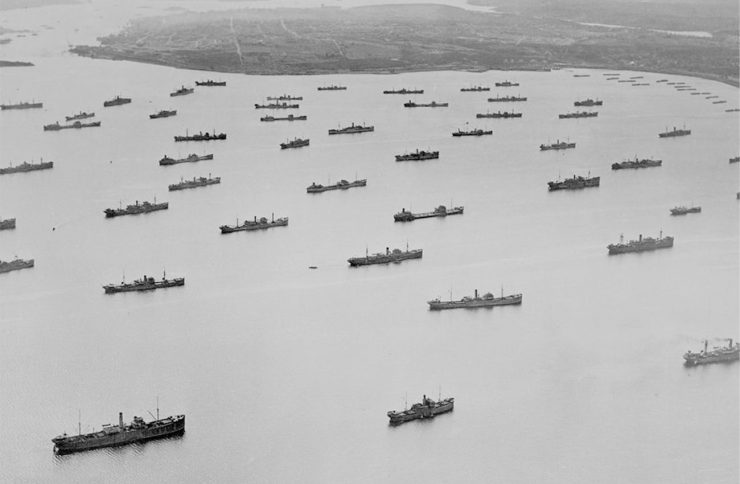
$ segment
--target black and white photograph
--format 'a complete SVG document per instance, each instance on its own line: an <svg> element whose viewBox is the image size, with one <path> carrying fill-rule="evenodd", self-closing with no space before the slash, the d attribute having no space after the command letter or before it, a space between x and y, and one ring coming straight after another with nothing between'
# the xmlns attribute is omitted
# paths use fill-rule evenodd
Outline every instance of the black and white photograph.
<svg viewBox="0 0 740 484"><path fill-rule="evenodd" d="M740 475L740 5L730 0L0 0L0 483L605 483L738 484Z"/></svg>

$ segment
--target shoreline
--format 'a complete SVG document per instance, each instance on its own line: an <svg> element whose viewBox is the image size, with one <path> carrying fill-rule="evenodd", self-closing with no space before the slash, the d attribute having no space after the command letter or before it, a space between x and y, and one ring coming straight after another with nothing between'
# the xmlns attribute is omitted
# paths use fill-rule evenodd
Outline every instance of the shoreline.
<svg viewBox="0 0 740 484"><path fill-rule="evenodd" d="M322 70L318 69L297 73L288 71L282 72L271 72L263 71L245 72L238 70L208 69L183 63L159 62L153 59L144 59L134 56L106 55L97 55L81 52L75 49L82 48L86 49L90 46L75 46L68 51L82 57L118 61L125 61L169 67L179 69L221 73L261 76L308 76L331 75L363 74L376 75L388 75L421 72L448 71L459 72L475 72L479 73L493 71L512 72L519 71L548 72L553 70L572 69L605 70L619 70L691 77L718 82L733 87L740 88L740 80L727 79L707 73L665 69L651 70L633 66L624 66L600 64L580 65L564 63L554 63L548 66L511 68L491 66L464 65L437 65L426 67L374 68L349 70Z"/></svg>

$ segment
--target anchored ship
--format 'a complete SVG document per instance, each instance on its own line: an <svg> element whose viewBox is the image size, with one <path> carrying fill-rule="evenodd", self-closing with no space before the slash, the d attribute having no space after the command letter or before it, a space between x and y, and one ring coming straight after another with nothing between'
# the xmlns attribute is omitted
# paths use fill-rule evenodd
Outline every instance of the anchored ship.
<svg viewBox="0 0 740 484"><path fill-rule="evenodd" d="M701 213L701 207L699 206L688 207L684 206L677 206L669 210L672 216L685 215L691 213Z"/></svg>
<svg viewBox="0 0 740 484"><path fill-rule="evenodd" d="M194 88L186 88L182 85L181 88L176 90L176 91L170 93L170 97L173 97L186 95L194 93Z"/></svg>
<svg viewBox="0 0 740 484"><path fill-rule="evenodd" d="M363 257L354 257L347 260L351 267L378 264L387 264L393 262L401 262L405 260L422 258L423 253L423 249L417 249L409 250L407 246L406 252L399 249L393 249L392 251L387 247L385 253L379 253L371 255L367 254Z"/></svg>
<svg viewBox="0 0 740 484"><path fill-rule="evenodd" d="M111 284L105 285L103 287L106 294L110 294L122 292L147 291L184 285L185 279L181 277L180 278L166 279L166 272L158 282L155 278L144 275L142 279L137 279L130 283L123 282L118 285Z"/></svg>
<svg viewBox="0 0 740 484"><path fill-rule="evenodd" d="M496 82L495 85L497 87L514 87L519 86L519 83L515 83L507 80L507 81L500 82Z"/></svg>
<svg viewBox="0 0 740 484"><path fill-rule="evenodd" d="M172 191L188 189L217 184L220 184L220 177L211 178L211 175L209 174L208 178L202 177L195 178L194 176L192 180L182 180L178 183L169 185L169 191Z"/></svg>
<svg viewBox="0 0 740 484"><path fill-rule="evenodd" d="M711 351L707 350L708 343L705 339L704 344L704 349L696 353L689 350L683 356L686 365L690 366L715 363L719 363L733 361L740 359L740 344L736 343L733 346L733 340L728 338L728 347L716 347Z"/></svg>
<svg viewBox="0 0 740 484"><path fill-rule="evenodd" d="M107 218L128 215L136 215L155 211L168 209L168 202L156 203L156 200L152 203L145 201L141 203L137 200L134 205L129 205L125 208L111 209L105 209L104 212Z"/></svg>
<svg viewBox="0 0 740 484"><path fill-rule="evenodd" d="M177 110L161 110L157 113L149 115L150 119L155 119L168 117L177 115Z"/></svg>
<svg viewBox="0 0 740 484"><path fill-rule="evenodd" d="M95 116L95 113L80 112L80 113L70 116L65 116L66 121L72 121L85 119L90 118Z"/></svg>
<svg viewBox="0 0 740 484"><path fill-rule="evenodd" d="M521 118L523 113L507 112L503 112L499 111L495 113L486 112L488 113L480 113L476 114L476 118L505 118L503 119L512 118Z"/></svg>
<svg viewBox="0 0 740 484"><path fill-rule="evenodd" d="M492 135L494 130L485 130L477 128L478 129L468 130L464 131L460 129L457 131L452 133L452 137L473 136Z"/></svg>
<svg viewBox="0 0 740 484"><path fill-rule="evenodd" d="M320 193L326 191L332 190L343 189L342 190L355 187L361 187L366 186L367 181L366 179L356 180L352 182L343 179L338 182L332 185L325 186L314 182L307 188L307 193Z"/></svg>
<svg viewBox="0 0 740 484"><path fill-rule="evenodd" d="M287 121L308 120L306 115L295 116L291 114L285 117L281 117L265 116L260 118L260 121L264 122L279 121Z"/></svg>
<svg viewBox="0 0 740 484"><path fill-rule="evenodd" d="M385 90L384 89L383 94L423 94L425 90L421 89L409 89L403 88L399 90Z"/></svg>
<svg viewBox="0 0 740 484"><path fill-rule="evenodd" d="M454 207L447 209L444 205L440 205L431 212L414 213L407 211L403 207L401 212L394 214L394 222L403 222L412 221L418 219L438 217L445 217L449 215L463 214L464 210L463 206Z"/></svg>
<svg viewBox="0 0 740 484"><path fill-rule="evenodd" d="M437 415L454 410L454 398L441 399L436 402L424 395L421 403L414 403L411 408L401 411L390 410L387 414L390 420L390 424L395 425L409 421L418 419L433 418Z"/></svg>
<svg viewBox="0 0 740 484"><path fill-rule="evenodd" d="M280 101L288 101L299 100L303 100L303 96L294 96L286 94L283 94L279 96L269 96L268 95L267 100Z"/></svg>
<svg viewBox="0 0 740 484"><path fill-rule="evenodd" d="M310 140L308 139L294 138L294 140L288 141L284 143L280 143L281 149L300 148L299 147L309 146Z"/></svg>
<svg viewBox="0 0 740 484"><path fill-rule="evenodd" d="M582 111L580 112L576 112L563 114L559 114L559 119L584 118L591 117L597 117L599 112L592 111L594 112Z"/></svg>
<svg viewBox="0 0 740 484"><path fill-rule="evenodd" d="M409 100L408 102L404 103L404 107L410 108L423 107L433 107L431 108L440 107L448 107L449 103L438 103L435 101L430 102L432 103L416 103Z"/></svg>
<svg viewBox="0 0 740 484"><path fill-rule="evenodd" d="M347 90L346 86L331 85L329 86L322 86L317 88L318 91L326 91L343 90Z"/></svg>
<svg viewBox="0 0 740 484"><path fill-rule="evenodd" d="M44 103L38 102L40 103L34 102L22 102L14 104L4 104L0 105L0 110L14 110L29 109L42 108Z"/></svg>
<svg viewBox="0 0 740 484"><path fill-rule="evenodd" d="M416 151L411 153L406 153L402 155L395 155L396 162L405 161L418 161L432 159L439 159L439 151L427 151L416 149Z"/></svg>
<svg viewBox="0 0 740 484"><path fill-rule="evenodd" d="M98 121L87 123L83 123L80 121L75 121L73 124L62 125L58 122L51 124L42 126L44 131L57 131L65 129L78 129L90 127L100 127L102 122Z"/></svg>
<svg viewBox="0 0 740 484"><path fill-rule="evenodd" d="M347 134L361 133L366 132L370 132L374 131L374 126L370 126L360 125L355 125L355 123L350 124L352 125L343 128L335 129L329 129L328 132L329 135Z"/></svg>
<svg viewBox="0 0 740 484"><path fill-rule="evenodd" d="M513 96L506 96L502 97L498 95L494 98L488 98L488 102L523 102L527 101L527 97Z"/></svg>
<svg viewBox="0 0 740 484"><path fill-rule="evenodd" d="M34 259L24 260L19 258L15 258L14 260L7 262L0 260L0 273L4 273L17 270L34 267Z"/></svg>
<svg viewBox="0 0 740 484"><path fill-rule="evenodd" d="M600 106L604 105L602 100L587 98L587 99L580 101L576 101L574 102L574 106L579 107L585 107Z"/></svg>
<svg viewBox="0 0 740 484"><path fill-rule="evenodd" d="M16 227L16 221L15 217L10 219L0 219L0 230L6 230L15 229Z"/></svg>
<svg viewBox="0 0 740 484"><path fill-rule="evenodd" d="M255 104L255 109L297 109L300 107L299 104L290 104L287 102L275 102L267 104Z"/></svg>
<svg viewBox="0 0 740 484"><path fill-rule="evenodd" d="M548 182L548 191L580 189L590 187L598 187L600 184L600 177L585 177L574 175L573 177L568 179Z"/></svg>
<svg viewBox="0 0 740 484"><path fill-rule="evenodd" d="M491 292L487 293L480 297L476 288L473 298L466 296L459 300L441 301L441 299L437 298L428 302L430 310L439 310L465 308L473 308L490 307L506 305L517 305L522 303L523 294L516 294L504 296L502 288L501 297L495 297Z"/></svg>
<svg viewBox="0 0 740 484"><path fill-rule="evenodd" d="M570 149L576 147L576 143L566 142L562 142L558 139L555 143L549 144L548 145L542 144L540 146L540 151L555 150Z"/></svg>
<svg viewBox="0 0 740 484"><path fill-rule="evenodd" d="M199 155L195 154L191 154L186 157L179 159L175 159L171 158L166 155L161 159L159 160L159 164L162 166L172 165L181 163L196 162L204 160L209 160L213 159L213 154Z"/></svg>
<svg viewBox="0 0 740 484"><path fill-rule="evenodd" d="M280 226L288 226L288 217L286 217L275 219L273 213L271 221L264 217L261 217L258 221L256 215L253 221L245 220L240 226L237 218L235 226L222 225L220 228L222 234L230 233L240 231L262 230Z"/></svg>
<svg viewBox="0 0 740 484"><path fill-rule="evenodd" d="M114 99L106 101L104 101L103 105L104 107L108 107L122 105L127 104L132 102L132 98L125 98L118 96L117 95Z"/></svg>
<svg viewBox="0 0 740 484"><path fill-rule="evenodd" d="M490 87L478 86L474 86L466 88L461 88L461 92L479 92L490 91Z"/></svg>
<svg viewBox="0 0 740 484"><path fill-rule="evenodd" d="M185 430L185 415L170 416L159 420L159 412L157 409L157 419L147 423L140 417L135 416L131 424L123 424L123 414L119 412L119 422L118 426L110 425L104 425L100 431L84 434L72 435L62 434L52 439L55 453L64 454L144 442L150 440L172 437L182 435Z"/></svg>
<svg viewBox="0 0 740 484"><path fill-rule="evenodd" d="M684 129L678 129L674 126L672 130L667 130L664 132L658 134L659 138L677 137L682 136L686 136L691 134L691 130Z"/></svg>
<svg viewBox="0 0 740 484"><path fill-rule="evenodd" d="M210 80L211 79L204 81L197 81L195 82L196 86L207 86L211 87L216 86L226 86L226 81L218 81Z"/></svg>
<svg viewBox="0 0 740 484"><path fill-rule="evenodd" d="M626 243L623 240L623 236L620 235L620 242L617 244L609 244L607 247L610 255L635 252L651 251L653 250L673 247L674 238L670 236L662 237L662 231L657 239L649 237L643 238L641 233L638 240L632 240Z"/></svg>
<svg viewBox="0 0 740 484"><path fill-rule="evenodd" d="M14 166L10 165L9 167L4 168L0 168L0 175L40 170L49 169L53 168L53 162L43 162L43 160L38 163L30 163L24 162L18 165Z"/></svg>
<svg viewBox="0 0 740 484"><path fill-rule="evenodd" d="M740 156L735 156L737 157L730 158L729 161L730 164L735 163L736 163L740 162Z"/></svg>
<svg viewBox="0 0 740 484"><path fill-rule="evenodd" d="M611 166L612 170L627 169L635 169L660 166L662 165L662 160L644 159L638 159L636 155L634 160L627 160L622 162L614 163Z"/></svg>
<svg viewBox="0 0 740 484"><path fill-rule="evenodd" d="M213 134L200 132L198 134L190 135L186 132L186 136L174 136L174 140L177 142L190 141L202 141L221 140L225 140L227 136L225 133L220 133L216 135L215 130Z"/></svg>

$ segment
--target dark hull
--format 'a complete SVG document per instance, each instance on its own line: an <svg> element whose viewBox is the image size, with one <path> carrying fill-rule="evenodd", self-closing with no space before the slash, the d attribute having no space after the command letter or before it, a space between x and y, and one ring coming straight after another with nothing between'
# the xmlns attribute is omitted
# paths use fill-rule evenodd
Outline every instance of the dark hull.
<svg viewBox="0 0 740 484"><path fill-rule="evenodd" d="M170 96L173 97L186 95L195 93L194 92L194 89L185 89L187 90L178 91L170 93Z"/></svg>
<svg viewBox="0 0 740 484"><path fill-rule="evenodd" d="M4 168L0 169L0 175L7 174L35 171L53 168L53 162L45 162L37 164L23 164L12 167Z"/></svg>
<svg viewBox="0 0 740 484"><path fill-rule="evenodd" d="M132 215L136 215L156 211L168 209L168 202L158 204L151 204L147 206L141 205L137 206L133 206L133 208L128 207L125 209L109 209L103 210L107 218L111 218L119 216Z"/></svg>
<svg viewBox="0 0 740 484"><path fill-rule="evenodd" d="M387 90L383 91L383 94L423 94L425 90L408 90L402 89L404 90Z"/></svg>
<svg viewBox="0 0 740 484"><path fill-rule="evenodd" d="M178 159L164 158L159 161L160 166L166 166L178 164L183 163L189 163L213 159L213 154L207 154L209 155L197 156L190 156L182 159Z"/></svg>
<svg viewBox="0 0 740 484"><path fill-rule="evenodd" d="M129 429L124 431L98 437L92 437L84 439L75 438L59 439L54 439L55 447L54 449L57 454L67 454L103 448L115 447L125 445L178 436L183 435L185 430L185 415L176 417L173 422L165 425L161 425L138 429Z"/></svg>
<svg viewBox="0 0 740 484"><path fill-rule="evenodd" d="M488 102L523 102L527 101L527 98L505 97L503 98L490 98L489 97Z"/></svg>
<svg viewBox="0 0 740 484"><path fill-rule="evenodd" d="M422 249L418 249L399 253L379 254L370 256L353 258L347 259L351 267L379 264L386 264L405 261L405 260L422 258L423 253Z"/></svg>
<svg viewBox="0 0 740 484"><path fill-rule="evenodd" d="M16 220L14 217L13 219L1 220L0 221L0 230L4 230L15 229L16 227Z"/></svg>
<svg viewBox="0 0 740 484"><path fill-rule="evenodd" d="M350 134L362 133L367 132L373 132L375 128L371 126L369 127L357 127L338 129L330 129L328 132L329 135Z"/></svg>
<svg viewBox="0 0 740 484"><path fill-rule="evenodd" d="M281 149L285 149L298 148L306 146L309 146L310 142L309 140L303 140L299 141L295 141L286 143L281 143L280 145Z"/></svg>
<svg viewBox="0 0 740 484"><path fill-rule="evenodd" d="M66 121L72 121L85 119L90 118L95 116L95 114L93 113L79 113L79 114L71 116L65 116Z"/></svg>
<svg viewBox="0 0 740 484"><path fill-rule="evenodd" d="M44 103L21 103L23 104L7 105L1 105L0 108L2 110L12 110L31 109L42 108Z"/></svg>
<svg viewBox="0 0 740 484"><path fill-rule="evenodd" d="M522 118L522 113L510 113L507 112L503 113L480 113L476 114L476 118L490 118L499 119L518 118Z"/></svg>
<svg viewBox="0 0 740 484"><path fill-rule="evenodd" d="M181 136L174 136L175 142L196 141L225 140L227 136L223 133L216 135L211 135L207 133L205 135Z"/></svg>
<svg viewBox="0 0 740 484"><path fill-rule="evenodd" d="M661 133L658 134L659 138L667 138L674 137L687 136L691 134L691 130L676 130L667 132Z"/></svg>
<svg viewBox="0 0 740 484"><path fill-rule="evenodd" d="M17 270L25 269L34 267L34 258L26 261L13 261L0 265L0 273L5 273Z"/></svg>
<svg viewBox="0 0 740 484"><path fill-rule="evenodd" d="M481 131L465 132L457 131L459 132L453 132L452 135L454 137L471 136L475 136L492 135L494 131L490 130L486 131L480 130Z"/></svg>
<svg viewBox="0 0 740 484"><path fill-rule="evenodd" d="M392 411L388 413L391 425L398 425L412 420L433 418L438 415L454 410L454 398L449 398L435 403L433 406L417 404L413 405L411 409L399 412Z"/></svg>
<svg viewBox="0 0 740 484"><path fill-rule="evenodd" d="M734 350L736 351L727 351L721 354L712 354L706 355L698 354L684 355L685 363L688 366L692 366L717 363L724 363L740 360L740 351Z"/></svg>
<svg viewBox="0 0 740 484"><path fill-rule="evenodd" d="M236 232L241 231L248 231L263 230L275 227L286 226L288 225L288 219L286 218L270 222L263 223L257 222L246 222L242 225L232 226L227 226L225 225L220 227L221 233L224 234Z"/></svg>
<svg viewBox="0 0 740 484"><path fill-rule="evenodd" d="M522 303L523 294L518 294L499 298L487 299L482 298L454 301L438 301L440 300L428 301L431 310L462 309L470 309L483 308L508 305L518 305Z"/></svg>
<svg viewBox="0 0 740 484"><path fill-rule="evenodd" d="M405 102L404 107L408 108L427 107L433 108L438 107L448 107L448 103L432 103L422 104L410 103L406 103Z"/></svg>
<svg viewBox="0 0 740 484"><path fill-rule="evenodd" d="M115 99L117 100L106 101L103 103L104 107L109 107L122 105L127 104L132 102L131 99L125 98Z"/></svg>
<svg viewBox="0 0 740 484"><path fill-rule="evenodd" d="M576 147L576 143L561 143L563 144L549 145L540 145L540 150L542 151L555 150L572 149Z"/></svg>
<svg viewBox="0 0 740 484"><path fill-rule="evenodd" d="M548 182L548 191L567 190L572 190L581 189L589 187L598 187L600 184L600 177L596 177L589 179L582 179L576 180L572 179L566 180L559 182Z"/></svg>
<svg viewBox="0 0 740 484"><path fill-rule="evenodd" d="M175 109L171 111L163 111L153 114L149 115L150 120L151 119L156 119L169 117L174 116L178 113Z"/></svg>
<svg viewBox="0 0 740 484"><path fill-rule="evenodd" d="M691 213L701 213L701 207L694 207L685 209L679 208L675 208L670 210L670 214L673 216L677 216L684 215Z"/></svg>
<svg viewBox="0 0 740 484"><path fill-rule="evenodd" d="M215 177L217 178L199 180L180 183L178 184L173 184L168 187L169 191L175 191L195 188L218 184L220 184L220 177Z"/></svg>
<svg viewBox="0 0 740 484"><path fill-rule="evenodd" d="M594 113L575 113L561 114L559 115L559 119L571 119L584 118L597 117L598 113L596 112L592 112Z"/></svg>
<svg viewBox="0 0 740 484"><path fill-rule="evenodd" d="M297 116L290 115L285 117L276 117L268 116L260 118L260 121L264 122L281 121L296 121L307 120L307 116L303 115Z"/></svg>
<svg viewBox="0 0 740 484"><path fill-rule="evenodd" d="M110 294L124 292L129 292L146 291L179 286L184 286L185 281L184 278L178 278L171 280L150 282L146 282L138 284L114 285L107 285L103 287L106 294Z"/></svg>
<svg viewBox="0 0 740 484"><path fill-rule="evenodd" d="M574 102L574 106L579 107L584 107L601 106L603 105L603 101L583 101L579 102L578 101Z"/></svg>
<svg viewBox="0 0 740 484"><path fill-rule="evenodd" d="M355 187L362 187L366 186L366 180L357 180L359 181L352 182L345 184L337 184L326 186L311 186L307 187L307 193L321 193L326 191L337 190L343 190Z"/></svg>
<svg viewBox="0 0 740 484"><path fill-rule="evenodd" d="M218 81L209 81L201 82L197 81L195 82L196 86L210 86L208 87L217 86L226 86L226 81L216 82Z"/></svg>
<svg viewBox="0 0 740 484"><path fill-rule="evenodd" d="M418 219L444 217L451 215L462 214L464 213L464 207L456 207L445 211L446 212L437 212L415 213L407 212L403 211L394 215L394 221L399 222L405 222L412 221Z"/></svg>
<svg viewBox="0 0 740 484"><path fill-rule="evenodd" d="M637 169L644 168L662 166L662 160L640 160L638 161L629 161L614 163L611 165L612 170L627 169Z"/></svg>
<svg viewBox="0 0 740 484"><path fill-rule="evenodd" d="M669 248L673 247L673 237L666 237L658 240L644 241L640 242L634 241L627 244L611 244L607 247L609 251L609 255L638 252L653 251L659 249Z"/></svg>
<svg viewBox="0 0 740 484"><path fill-rule="evenodd" d="M409 154L399 155L395 155L396 160L397 162L406 161L420 161L439 158L439 152L421 152L417 151L417 152Z"/></svg>

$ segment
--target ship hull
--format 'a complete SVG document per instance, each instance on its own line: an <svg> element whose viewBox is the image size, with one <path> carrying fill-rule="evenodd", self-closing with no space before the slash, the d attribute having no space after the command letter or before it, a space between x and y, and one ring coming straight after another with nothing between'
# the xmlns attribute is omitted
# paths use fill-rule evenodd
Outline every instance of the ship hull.
<svg viewBox="0 0 740 484"><path fill-rule="evenodd" d="M206 160L213 160L213 153L208 155L198 156L185 158L181 159L174 159L166 158L159 161L160 166L166 166L184 163L196 162Z"/></svg>
<svg viewBox="0 0 740 484"><path fill-rule="evenodd" d="M141 443L152 440L175 437L183 435L185 431L185 416L179 416L171 423L164 425L139 429L132 429L99 437L82 440L75 440L68 442L56 440L54 451L58 454L67 454L103 448L115 447L137 443Z"/></svg>
<svg viewBox="0 0 740 484"><path fill-rule="evenodd" d="M286 218L285 220L265 223L250 223L249 225L231 226L221 226L220 229L222 234L224 234L242 231L248 231L263 230L275 227L286 226L288 225L288 221Z"/></svg>
<svg viewBox="0 0 740 484"><path fill-rule="evenodd" d="M522 303L523 296L520 294L518 295L508 296L500 298L495 298L490 300L482 299L474 299L467 301L429 301L430 310L464 309L473 309L509 305L518 305Z"/></svg>
<svg viewBox="0 0 740 484"><path fill-rule="evenodd" d="M152 205L148 208L136 209L132 210L126 209L109 209L103 210L107 218L112 218L120 216L131 215L137 215L162 210L168 209L168 203L161 203L163 204Z"/></svg>
<svg viewBox="0 0 740 484"><path fill-rule="evenodd" d="M629 169L639 169L644 168L662 166L662 160L651 160L649 161L628 162L612 163L612 170Z"/></svg>
<svg viewBox="0 0 740 484"><path fill-rule="evenodd" d="M34 259L29 259L31 260L25 261L0 265L0 273L5 273L13 271L25 269L34 267Z"/></svg>
<svg viewBox="0 0 740 484"><path fill-rule="evenodd" d="M451 215L462 214L464 213L464 207L447 210L446 212L438 212L418 213L404 212L398 213L394 215L394 222L409 222L418 219L444 217Z"/></svg>
<svg viewBox="0 0 740 484"><path fill-rule="evenodd" d="M23 165L19 165L14 167L4 168L0 169L0 175L6 174L21 173L40 170L49 169L53 168L53 162L46 162L44 163Z"/></svg>
<svg viewBox="0 0 740 484"><path fill-rule="evenodd" d="M707 364L722 363L736 361L740 359L740 352L734 352L734 353L722 355L714 356L684 356L686 366L695 366Z"/></svg>
<svg viewBox="0 0 740 484"><path fill-rule="evenodd" d="M362 187L366 186L366 179L361 181L354 182L344 185L334 185L318 187L307 187L307 193L321 193L326 191L339 190L343 190L355 187Z"/></svg>
<svg viewBox="0 0 740 484"><path fill-rule="evenodd" d="M211 179L201 182L193 182L181 184L177 184L169 185L169 191L174 191L190 189L218 184L220 184L220 178L216 177L218 178Z"/></svg>
<svg viewBox="0 0 740 484"><path fill-rule="evenodd" d="M596 177L591 179L579 181L548 182L548 191L569 190L574 190L586 188L591 187L600 187L600 177Z"/></svg>
<svg viewBox="0 0 740 484"><path fill-rule="evenodd" d="M179 278L169 281L157 281L153 283L148 283L137 285L115 286L109 285L103 287L106 294L111 294L123 292L129 292L146 291L179 286L184 286L184 278Z"/></svg>
<svg viewBox="0 0 740 484"><path fill-rule="evenodd" d="M398 425L412 420L433 418L438 415L450 412L454 410L454 398L450 398L439 402L434 406L413 406L411 410L400 412L388 412L390 426L391 425Z"/></svg>
<svg viewBox="0 0 740 484"><path fill-rule="evenodd" d="M398 253L396 254L385 254L372 256L353 258L347 259L351 267L363 266L367 265L386 264L400 262L406 260L422 258L423 252L421 249Z"/></svg>
<svg viewBox="0 0 740 484"><path fill-rule="evenodd" d="M625 244L613 244L608 246L609 255L614 255L626 253L643 252L673 247L673 238L665 238L655 243L649 244L635 245L633 246Z"/></svg>

